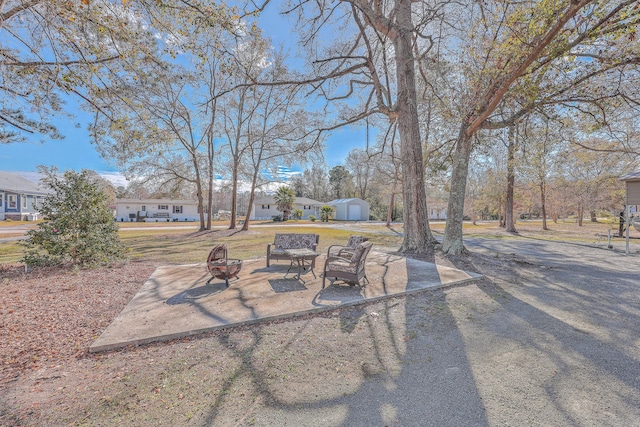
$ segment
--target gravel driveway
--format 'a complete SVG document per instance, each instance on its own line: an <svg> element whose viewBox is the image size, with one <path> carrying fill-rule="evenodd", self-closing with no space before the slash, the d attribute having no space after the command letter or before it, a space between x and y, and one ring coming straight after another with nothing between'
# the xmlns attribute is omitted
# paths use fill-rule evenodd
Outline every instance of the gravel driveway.
<svg viewBox="0 0 640 427"><path fill-rule="evenodd" d="M362 362L361 367L342 379L328 378L313 385L331 397L305 400L290 406L284 402L256 407L249 419L257 425L426 426L639 426L640 421L640 270L637 253L625 255L619 240L615 250L607 250L605 245L559 243L533 239L479 239L466 239L466 245L481 256L472 258L472 266L487 275L487 280L366 307L357 322L372 325L371 345L377 353L377 363ZM355 340L353 346L364 346Z"/></svg>

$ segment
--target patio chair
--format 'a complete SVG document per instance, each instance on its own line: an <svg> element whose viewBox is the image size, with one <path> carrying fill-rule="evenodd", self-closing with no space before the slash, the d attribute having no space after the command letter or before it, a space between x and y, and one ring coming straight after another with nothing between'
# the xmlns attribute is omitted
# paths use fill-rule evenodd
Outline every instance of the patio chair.
<svg viewBox="0 0 640 427"><path fill-rule="evenodd" d="M227 250L226 245L222 244L214 247L209 254L207 261L207 268L212 276L206 283L209 284L213 278L224 279L226 287L229 287L229 279L232 278L237 277L242 267L242 260L238 259L231 259L227 257Z"/></svg>
<svg viewBox="0 0 640 427"><path fill-rule="evenodd" d="M328 247L327 253L327 257L335 257L337 256L350 259L353 255L356 248L360 243L368 241L368 238L358 235L351 235L346 245L332 245Z"/></svg>
<svg viewBox="0 0 640 427"><path fill-rule="evenodd" d="M365 266L367 256L372 246L371 242L366 241L357 245L352 256L348 259L342 256L327 256L324 267L322 288L325 288L325 279L330 278L331 284L339 279L352 285L359 284L362 278L368 283L368 278L366 277Z"/></svg>

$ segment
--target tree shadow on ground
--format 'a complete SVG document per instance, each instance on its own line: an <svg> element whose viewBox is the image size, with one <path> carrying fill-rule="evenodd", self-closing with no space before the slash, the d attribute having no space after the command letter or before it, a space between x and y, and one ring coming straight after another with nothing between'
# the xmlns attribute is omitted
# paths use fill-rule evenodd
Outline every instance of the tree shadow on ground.
<svg viewBox="0 0 640 427"><path fill-rule="evenodd" d="M519 366L520 374L517 378L530 378L529 384L515 381L513 386L539 393L538 399L563 423L571 425L596 424L605 420L622 425L633 422L640 414L640 366L637 362L637 332L640 328L640 305L637 299L637 272L628 266L628 258L612 256L603 259L601 249L582 246L540 242L532 253L523 252L531 250L530 242L526 242L522 255L518 245L513 245L511 254L496 257L475 253L466 256L448 258L459 268L474 268L488 278L477 284L480 291L499 309L500 317L486 316L483 326L491 330L493 347L535 356L536 364ZM508 367L497 365L489 368L493 376L510 376ZM566 251L557 251L557 246L564 247ZM584 411L585 404L590 411Z"/></svg>
<svg viewBox="0 0 640 427"><path fill-rule="evenodd" d="M166 304L173 305L188 303L196 303L200 299L215 295L228 289L224 281L219 283L213 283L183 291L173 296L166 300Z"/></svg>
<svg viewBox="0 0 640 427"><path fill-rule="evenodd" d="M272 425L288 423L301 426L324 425L348 426L355 425L488 425L484 406L475 384L473 373L466 354L464 341L442 290L432 290L410 295L353 305L292 321L287 327L296 331L284 336L279 346L271 351L277 358L264 360L265 348L273 345L268 332L273 326L268 325L243 332L252 344L235 352L229 336L221 337L219 343L235 353L234 358L241 363L224 382L223 389L212 400L203 425L223 424L227 418L227 409L238 392L239 383L254 391L252 400L240 406L237 425ZM319 292L314 303L320 306L319 299L342 301L361 292L360 286L331 285ZM435 260L435 255L420 255L420 260ZM279 381L280 375L286 375L286 381Z"/></svg>

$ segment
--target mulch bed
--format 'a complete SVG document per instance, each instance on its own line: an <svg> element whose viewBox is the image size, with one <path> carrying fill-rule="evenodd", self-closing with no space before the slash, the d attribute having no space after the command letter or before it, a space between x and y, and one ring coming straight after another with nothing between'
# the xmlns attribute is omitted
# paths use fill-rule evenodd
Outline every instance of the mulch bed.
<svg viewBox="0 0 640 427"><path fill-rule="evenodd" d="M26 273L23 265L0 265L0 388L8 382L12 382L24 372L38 369L43 366L60 364L64 359L81 357L87 353L87 349L132 298L157 266L151 264L131 262L117 267L73 270L58 268L37 269Z"/></svg>

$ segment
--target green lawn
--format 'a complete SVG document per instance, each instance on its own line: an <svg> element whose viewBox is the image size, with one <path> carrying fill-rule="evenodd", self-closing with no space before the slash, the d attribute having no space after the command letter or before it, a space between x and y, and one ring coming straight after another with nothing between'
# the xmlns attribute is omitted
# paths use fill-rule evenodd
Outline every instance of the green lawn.
<svg viewBox="0 0 640 427"><path fill-rule="evenodd" d="M314 223L307 221L290 221L286 223L275 223L271 221L253 222L249 231L244 232L227 230L228 222L219 221L214 224L215 230L204 232L198 232L199 223L121 223L119 233L122 240L131 250L130 255L131 260L178 264L203 262L213 246L219 243L226 243L230 257L246 260L266 256L266 245L272 241L275 232L319 233L320 237L319 251L325 251L330 244L344 244L352 233L366 235L375 245L395 248L401 245L402 224L389 228L380 223L361 223L351 224L342 222ZM575 220L566 220L555 223L548 221L549 230L543 230L541 221L519 221L516 225L521 236L540 238L548 240L593 242L597 233L617 232L617 224L607 221L595 223L585 220L582 227L578 227ZM464 236L481 236L507 239L517 237L499 228L496 221L491 222L479 222L476 226L469 222L464 222ZM22 247L14 241L0 243L0 264L9 264L18 263L23 256ZM441 235L444 230L445 223L434 221L429 224L434 233ZM8 233L3 233L0 227L0 237L13 237ZM638 236L638 231L632 231L632 235ZM33 221L24 224L34 225ZM20 222L8 222L15 225ZM6 222L0 221L1 226Z"/></svg>
<svg viewBox="0 0 640 427"><path fill-rule="evenodd" d="M398 234L388 232L386 228L384 235L375 229L365 232L358 232L326 226L320 227L313 227L301 225L254 227L245 232L240 231L232 232L228 230L215 230L207 232L192 232L186 233L180 230L151 232L146 231L134 231L120 230L121 239L132 249L132 259L173 263L187 263L204 261L213 246L222 243L226 243L230 257L246 260L265 256L267 244L272 242L276 232L306 233L316 233L320 235L318 251L325 251L328 246L334 244L345 244L351 234L361 234L366 236L375 244L387 246L397 246L401 242Z"/></svg>
<svg viewBox="0 0 640 427"><path fill-rule="evenodd" d="M264 226L251 228L247 232L219 229L198 233L197 226L192 230L181 228L168 228L176 223L172 223L165 227L160 227L152 223L139 227L121 227L119 234L122 241L131 249L130 256L131 260L179 264L204 262L211 248L216 244L226 243L230 257L246 260L266 256L266 245L272 241L276 232L315 233L320 235L319 251L325 251L330 244L345 244L351 234L361 234L367 236L374 244L393 247L401 244L400 234L383 226L366 226L366 232L336 228L331 224L312 226L301 221L300 223L291 222L286 225L275 225L271 222ZM22 248L18 242L3 242L0 246L0 264L18 263L23 255Z"/></svg>

